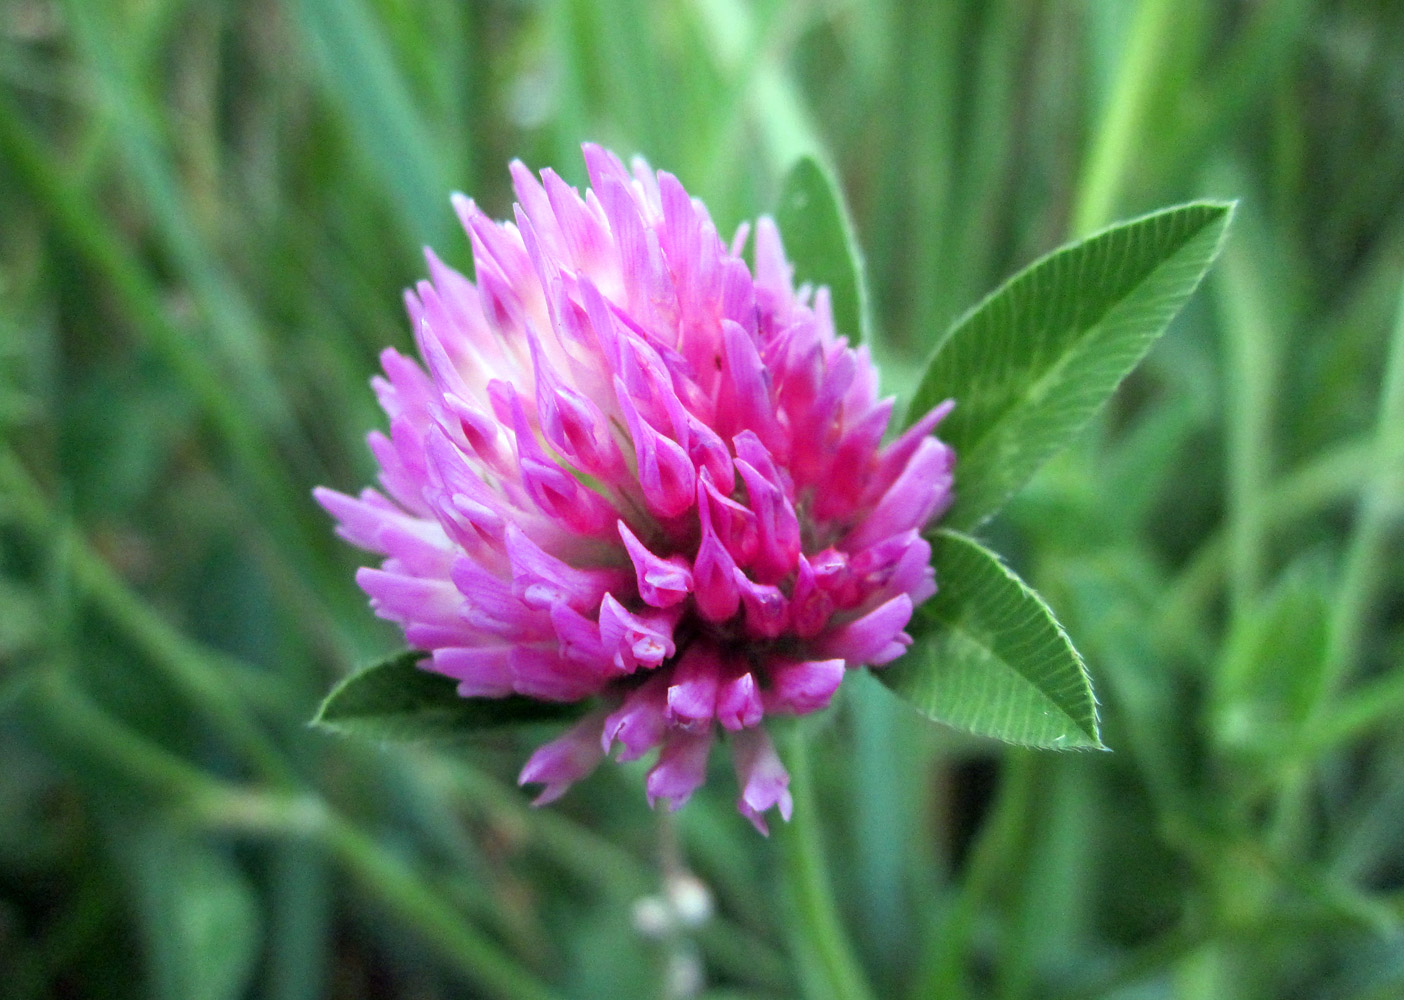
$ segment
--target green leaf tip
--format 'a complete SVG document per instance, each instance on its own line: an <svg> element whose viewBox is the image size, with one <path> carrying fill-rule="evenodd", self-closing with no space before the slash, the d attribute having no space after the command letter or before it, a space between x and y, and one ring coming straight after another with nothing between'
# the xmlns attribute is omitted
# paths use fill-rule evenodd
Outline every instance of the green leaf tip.
<svg viewBox="0 0 1404 1000"><path fill-rule="evenodd" d="M905 656L875 674L883 683L927 717L959 729L1025 746L1055 749L1107 749L1101 742L1095 699L1085 665L1046 603L994 554L971 537L944 529L933 538L933 563L937 568L940 591L919 609L909 629L916 639Z"/></svg>
<svg viewBox="0 0 1404 1000"><path fill-rule="evenodd" d="M836 330L854 345L869 338L869 310L862 258L851 219L836 180L829 169L812 156L803 156L790 168L783 182L776 217L788 258L795 267L795 281L829 288Z"/></svg>
<svg viewBox="0 0 1404 1000"><path fill-rule="evenodd" d="M1048 254L1013 277L958 320L932 353L908 412L912 421L946 398L955 398L957 407L941 426L941 436L958 454L957 499L944 524L966 531L988 519L1085 425L1166 328L1199 283L1220 250L1235 203L1205 201L1165 209L1108 228Z"/></svg>
<svg viewBox="0 0 1404 1000"><path fill-rule="evenodd" d="M457 692L456 681L418 666L428 654L416 650L405 650L342 679L324 699L311 724L340 734L391 742L452 742L517 725L566 721L583 714L584 704L547 702L516 695L503 698L462 697Z"/></svg>

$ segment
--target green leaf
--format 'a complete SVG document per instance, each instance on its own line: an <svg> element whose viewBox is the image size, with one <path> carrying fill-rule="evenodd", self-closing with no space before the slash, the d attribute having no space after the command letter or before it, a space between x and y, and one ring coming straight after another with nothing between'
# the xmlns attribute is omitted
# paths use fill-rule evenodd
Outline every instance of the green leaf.
<svg viewBox="0 0 1404 1000"><path fill-rule="evenodd" d="M1044 601L990 551L966 535L943 529L933 541L940 592L918 610L909 630L917 639L911 649L891 666L876 672L879 679L929 718L971 732L1027 746L1067 749L1101 748L1095 701L1084 664Z"/></svg>
<svg viewBox="0 0 1404 1000"><path fill-rule="evenodd" d="M343 680L327 695L312 723L339 733L386 741L454 741L485 731L524 724L569 720L583 714L583 704L547 702L516 695L503 698L461 697L455 680L417 666L427 654L409 649L363 669Z"/></svg>
<svg viewBox="0 0 1404 1000"><path fill-rule="evenodd" d="M957 500L943 523L964 531L986 520L1080 429L1142 357L1196 287L1219 250L1233 211L1232 204L1201 202L1164 210L1111 228L1048 255L1015 276L956 323L929 361L908 413L914 419L949 397L957 406L941 426L941 436L958 454Z"/></svg>
<svg viewBox="0 0 1404 1000"><path fill-rule="evenodd" d="M830 172L812 157L806 156L797 161L784 179L776 221L782 235L787 256L794 265L796 282L829 287L835 324L839 334L846 336L853 345L869 338L867 293L861 257L850 218L836 182Z"/></svg>

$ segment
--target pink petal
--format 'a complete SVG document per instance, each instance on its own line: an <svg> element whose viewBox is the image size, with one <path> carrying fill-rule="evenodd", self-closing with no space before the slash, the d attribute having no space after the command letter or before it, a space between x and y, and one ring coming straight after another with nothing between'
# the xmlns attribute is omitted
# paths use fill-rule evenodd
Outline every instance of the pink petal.
<svg viewBox="0 0 1404 1000"><path fill-rule="evenodd" d="M582 612L594 610L606 592L625 586L628 578L622 571L610 569L579 569L546 552L515 525L509 525L506 530L506 547L512 570L513 592L530 607L546 609L556 602L563 602Z"/></svg>
<svg viewBox="0 0 1404 1000"><path fill-rule="evenodd" d="M780 659L770 662L767 671L769 685L763 696L765 712L786 712L798 715L807 714L826 707L845 676L845 662L841 659L802 661Z"/></svg>
<svg viewBox="0 0 1404 1000"><path fill-rule="evenodd" d="M542 783L546 786L532 803L538 806L557 800L574 783L592 772L604 756L600 738L606 712L602 709L588 714L562 736L538 748L527 761L518 778L518 785Z"/></svg>
<svg viewBox="0 0 1404 1000"><path fill-rule="evenodd" d="M723 727L733 731L757 725L762 719L764 712L761 694L753 673L746 672L727 680L719 686L716 701L716 717Z"/></svg>
<svg viewBox="0 0 1404 1000"><path fill-rule="evenodd" d="M654 669L677 651L671 631L676 616L655 612L650 615L636 615L625 608L610 594L605 594L600 609L598 630L604 653L622 673L630 673L639 668Z"/></svg>
<svg viewBox="0 0 1404 1000"><path fill-rule="evenodd" d="M650 511L661 517L669 518L681 515L693 505L695 497L695 469L684 448L676 441L658 432L638 412L622 381L616 378L618 400L626 419L635 448L640 486Z"/></svg>
<svg viewBox="0 0 1404 1000"><path fill-rule="evenodd" d="M666 711L670 676L668 672L657 672L627 695L623 703L606 718L602 733L602 746L606 753L616 739L623 745L617 759L624 762L639 758L661 742L667 729Z"/></svg>
<svg viewBox="0 0 1404 1000"><path fill-rule="evenodd" d="M722 672L722 662L714 647L709 642L698 641L689 646L673 669L671 683L667 691L667 720L679 726L701 728L715 717L717 702L717 694Z"/></svg>
<svg viewBox="0 0 1404 1000"><path fill-rule="evenodd" d="M738 802L738 810L764 835L769 835L763 814L772 808L777 808L782 818L788 822L792 814L793 800L788 788L789 776L780 759L768 734L761 727L736 731L731 740L732 757L741 792Z"/></svg>
<svg viewBox="0 0 1404 1000"><path fill-rule="evenodd" d="M759 639L774 638L782 635L789 625L789 603L782 591L777 586L755 583L738 569L734 576L745 612L746 634Z"/></svg>
<svg viewBox="0 0 1404 1000"><path fill-rule="evenodd" d="M674 812L685 803L705 779L707 762L713 737L711 728L707 728L697 732L674 730L669 734L658 761L647 775L646 790L651 807L661 800Z"/></svg>
<svg viewBox="0 0 1404 1000"><path fill-rule="evenodd" d="M655 555L644 546L622 520L616 522L619 533L635 569L638 591L645 602L656 608L668 608L684 600L693 588L693 575L685 559L677 556L662 559Z"/></svg>
<svg viewBox="0 0 1404 1000"><path fill-rule="evenodd" d="M850 667L866 665L880 665L899 656L910 640L902 631L912 614L912 601L905 593L889 600L864 616L823 636L817 646L825 656L843 658Z"/></svg>
<svg viewBox="0 0 1404 1000"><path fill-rule="evenodd" d="M693 567L693 581L696 606L704 618L712 622L722 622L732 617L740 606L740 596L735 577L738 571L735 561L717 536L707 512L705 500L698 505L702 513L702 538Z"/></svg>

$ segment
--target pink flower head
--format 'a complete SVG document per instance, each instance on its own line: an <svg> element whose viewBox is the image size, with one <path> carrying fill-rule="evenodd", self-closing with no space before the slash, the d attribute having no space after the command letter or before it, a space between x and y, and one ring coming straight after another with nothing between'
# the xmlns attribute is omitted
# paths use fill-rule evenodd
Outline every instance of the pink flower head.
<svg viewBox="0 0 1404 1000"><path fill-rule="evenodd" d="M765 217L755 225L754 272L740 256L749 228L725 245L704 207L671 176L588 144L584 149L591 185L583 197L548 169L538 179L514 162L515 221L494 223L464 197L454 203L471 241L476 283L427 254L430 276L405 296L423 366L389 349L373 386L389 418L389 435L370 434L384 492L368 488L357 498L320 488L316 494L348 541L387 558L357 575L377 614L403 625L408 643L431 653L424 666L457 680L464 697L520 695L556 701L598 700L598 708L528 760L520 780L546 785L539 802L556 798L617 746L620 760L659 751L647 779L648 798L678 808L703 781L713 741L728 742L740 785L739 809L762 830L767 809L789 816L788 778L761 723L769 713L810 713L827 705L848 668L885 665L904 652L912 609L936 591L923 529L950 504L954 453L931 434L950 404L938 407L884 447L893 402L877 396L877 373L865 347L854 349L834 329L827 288L795 288L777 228Z"/></svg>

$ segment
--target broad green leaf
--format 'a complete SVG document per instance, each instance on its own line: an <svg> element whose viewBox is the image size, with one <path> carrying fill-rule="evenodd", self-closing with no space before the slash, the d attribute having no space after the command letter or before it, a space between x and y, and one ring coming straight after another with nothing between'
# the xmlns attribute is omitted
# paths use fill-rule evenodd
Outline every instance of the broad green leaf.
<svg viewBox="0 0 1404 1000"><path fill-rule="evenodd" d="M850 219L835 179L816 159L806 156L797 161L784 180L776 220L784 242L786 254L794 265L796 281L829 287L835 324L838 332L855 345L869 337L867 295L861 258Z"/></svg>
<svg viewBox="0 0 1404 1000"><path fill-rule="evenodd" d="M582 713L581 705L546 702L520 696L496 699L460 697L454 680L417 666L427 654L410 649L363 669L342 681L326 696L312 724L345 734L387 741L444 741L462 739L484 731L522 724L568 720Z"/></svg>
<svg viewBox="0 0 1404 1000"><path fill-rule="evenodd" d="M1168 209L1119 225L1046 256L1015 276L956 323L930 360L908 412L912 420L949 397L957 407L941 426L941 436L958 454L957 501L943 522L954 529L967 530L988 518L1056 452L1077 433L1146 352L1192 292L1217 254L1232 214L1231 204L1202 202Z"/></svg>
<svg viewBox="0 0 1404 1000"><path fill-rule="evenodd" d="M940 592L918 610L909 630L917 639L905 656L876 674L890 688L931 719L959 728L1021 745L1052 748L1101 748L1095 700L1082 660L1043 600L986 548L965 535L943 529L934 540L933 564L937 567Z"/></svg>

